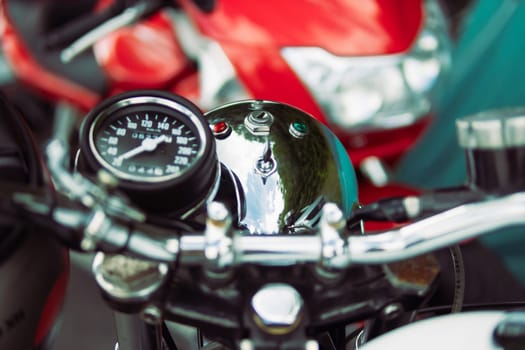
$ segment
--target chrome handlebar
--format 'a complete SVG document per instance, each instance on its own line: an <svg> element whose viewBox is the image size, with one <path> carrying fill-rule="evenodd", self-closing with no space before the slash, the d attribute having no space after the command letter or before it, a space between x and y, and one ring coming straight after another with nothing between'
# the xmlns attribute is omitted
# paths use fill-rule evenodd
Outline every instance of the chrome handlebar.
<svg viewBox="0 0 525 350"><path fill-rule="evenodd" d="M481 202L465 204L407 225L376 234L358 235L344 235L345 221L340 210L330 202L323 207L321 222L318 232L307 235L250 235L241 230L233 230L229 224L230 216L214 217L214 212L227 210L222 204L213 201L208 207L208 219L203 233L177 233L151 225L132 226L111 218L99 208L95 208L80 227L78 219L73 223L63 218L62 208L56 208L52 216L56 222L83 232L84 239L90 239L99 250L123 251L144 258L160 262L173 262L177 260L183 265L201 265L220 270L245 264L284 266L300 263L315 263L327 269L343 269L355 264L380 264L404 260L467 240L501 228L525 224L525 191ZM157 239L159 230L166 232L169 238Z"/></svg>
<svg viewBox="0 0 525 350"><path fill-rule="evenodd" d="M319 232L315 235L259 236L247 235L239 231L230 236L224 231L222 236L211 238L211 233L220 223L207 224L206 232L202 235L183 235L178 238L174 238L165 245L165 250L180 255L180 263L189 265L213 263L217 268L230 267L245 264L251 264L279 266L300 263L318 263L329 269L337 269L346 268L353 264L380 264L403 260L461 242L504 227L525 224L525 193L517 193L479 203L466 204L407 225L377 234L342 237L340 228L344 224L340 221L329 221L341 213L332 203L324 206ZM221 205L212 202L212 206Z"/></svg>

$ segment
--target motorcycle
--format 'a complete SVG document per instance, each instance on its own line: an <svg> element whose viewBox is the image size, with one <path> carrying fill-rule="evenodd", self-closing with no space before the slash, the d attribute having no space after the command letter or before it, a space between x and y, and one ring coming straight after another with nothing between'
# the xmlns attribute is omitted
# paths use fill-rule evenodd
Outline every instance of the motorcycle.
<svg viewBox="0 0 525 350"><path fill-rule="evenodd" d="M66 101L85 112L103 99L116 93L136 89L162 89L187 97L204 110L232 101L249 98L274 100L293 105L309 113L332 129L342 141L359 173L378 188L390 182L388 170L414 143L431 121L431 97L450 60L449 26L442 6L437 1L405 0L394 5L386 1L375 0L365 7L348 2L285 4L281 2L209 1L84 1L72 3L65 1L3 0L2 5L2 44L5 57L16 79L53 102ZM467 5L468 1L450 3L447 15L452 17ZM22 109L37 98L31 95L18 104ZM42 121L35 121L39 126L48 124L48 109L44 109ZM369 191L371 201L376 187Z"/></svg>
<svg viewBox="0 0 525 350"><path fill-rule="evenodd" d="M498 111L463 119L458 124L460 144L466 149L470 176L467 186L404 197L386 198L370 205L359 206L355 171L342 144L328 128L304 111L286 104L262 100L247 100L226 104L203 114L190 100L163 91L141 90L117 95L100 103L84 118L78 137L78 146L70 150L72 119L65 113L57 116L57 127L46 149L47 164L55 191L2 181L2 215L53 235L73 249L97 252L92 272L106 302L116 312L118 349L177 349L164 320L199 328L197 348L264 349L374 349L395 340L410 346L412 329L424 331L446 322L439 318L423 319L437 310L423 309L436 289L441 268L433 251L479 236L494 229L523 224L525 200L521 175L523 110ZM496 313L477 318L489 332L480 340L487 349L523 347L523 313ZM413 221L381 233L363 232L363 220ZM461 312L464 278L458 277L452 311ZM450 321L454 325L471 321L467 312Z"/></svg>

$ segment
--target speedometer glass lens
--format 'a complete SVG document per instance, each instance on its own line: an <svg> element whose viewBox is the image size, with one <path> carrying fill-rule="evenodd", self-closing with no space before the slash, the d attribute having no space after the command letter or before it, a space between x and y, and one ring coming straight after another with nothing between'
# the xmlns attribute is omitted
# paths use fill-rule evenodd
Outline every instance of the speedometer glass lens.
<svg viewBox="0 0 525 350"><path fill-rule="evenodd" d="M115 179L116 187L127 195L130 200L143 209L157 213L162 212L171 215L185 215L199 208L215 191L220 177L220 169L215 148L215 143L207 121L198 107L183 97L162 91L148 90L140 90L128 92L113 96L102 102L85 116L79 135L80 148L76 165L79 172L88 176L95 176L101 171L109 172Z"/></svg>
<svg viewBox="0 0 525 350"><path fill-rule="evenodd" d="M109 170L120 178L136 181L145 181L150 182L163 181L175 176L179 176L195 162L201 148L201 140L194 126L175 116L173 112L166 109L157 107L154 111L146 108L125 108L103 121L93 129L92 139L94 144L95 155Z"/></svg>

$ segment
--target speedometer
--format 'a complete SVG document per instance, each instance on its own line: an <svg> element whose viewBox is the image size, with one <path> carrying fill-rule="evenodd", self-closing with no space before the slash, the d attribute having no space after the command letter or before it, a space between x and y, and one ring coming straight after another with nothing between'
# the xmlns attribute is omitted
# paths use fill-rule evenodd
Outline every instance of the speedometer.
<svg viewBox="0 0 525 350"><path fill-rule="evenodd" d="M124 108L115 114L94 126L89 136L89 141L96 157L110 171L120 178L138 182L155 182L164 181L184 174L203 153L203 138L193 124L188 122L192 118L185 119L177 118L170 109L158 107L153 109L149 106Z"/></svg>
<svg viewBox="0 0 525 350"><path fill-rule="evenodd" d="M89 172L94 173L101 169L108 171L118 180L121 187L125 191L143 207L155 209L164 208L170 210L185 207L196 200L201 201L210 191L217 179L218 165L213 138L207 123L198 108L182 97L159 91L137 91L116 96L104 102L88 114L81 128L81 167Z"/></svg>

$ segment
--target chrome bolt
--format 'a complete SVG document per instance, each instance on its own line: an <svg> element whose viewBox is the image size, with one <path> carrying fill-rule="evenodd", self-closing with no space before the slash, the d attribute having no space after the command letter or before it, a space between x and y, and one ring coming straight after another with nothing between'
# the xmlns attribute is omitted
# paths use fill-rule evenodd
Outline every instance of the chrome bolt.
<svg viewBox="0 0 525 350"><path fill-rule="evenodd" d="M322 254L321 267L326 269L331 270L340 266L345 266L348 258L345 253L347 248L346 241L342 238L341 233L345 226L345 221L343 213L335 203L327 203L323 206L320 227L320 233L322 244Z"/></svg>
<svg viewBox="0 0 525 350"><path fill-rule="evenodd" d="M305 344L305 350L319 350L319 345L317 341L315 340L307 340Z"/></svg>
<svg viewBox="0 0 525 350"><path fill-rule="evenodd" d="M220 226L222 226L228 222L229 220L229 212L227 208L226 208L224 204L217 202L211 202L207 207L207 211L208 219L212 221L214 223Z"/></svg>
<svg viewBox="0 0 525 350"><path fill-rule="evenodd" d="M232 258L231 240L228 235L231 225L231 216L228 210L224 204L217 202L211 202L207 207L207 214L205 234L205 249L204 253L208 261L207 266L210 272L217 272L222 270L231 262Z"/></svg>
<svg viewBox="0 0 525 350"><path fill-rule="evenodd" d="M270 126L272 125L274 118L272 114L261 109L260 110L256 110L249 113L245 118L244 123L246 127L252 134L257 135L267 135L270 131Z"/></svg>
<svg viewBox="0 0 525 350"><path fill-rule="evenodd" d="M240 350L253 350L254 348L253 342L251 340L247 339L242 339L239 345Z"/></svg>
<svg viewBox="0 0 525 350"><path fill-rule="evenodd" d="M264 175L268 175L272 173L275 169L275 163L273 159L267 160L265 160L261 158L257 161L256 165L256 169L260 174Z"/></svg>
<svg viewBox="0 0 525 350"><path fill-rule="evenodd" d="M343 213L336 204L332 203L327 203L323 206L322 213L323 217L326 221L327 224L336 229L338 229L344 226L345 222Z"/></svg>
<svg viewBox="0 0 525 350"><path fill-rule="evenodd" d="M259 111L254 111L250 113L248 117L251 122L258 124L266 124L272 121L273 119L272 115L268 112L263 110L257 110Z"/></svg>
<svg viewBox="0 0 525 350"><path fill-rule="evenodd" d="M266 177L270 175L276 171L277 167L275 159L273 158L272 149L270 141L267 141L264 148L262 156L256 161L255 168L256 172L261 176Z"/></svg>
<svg viewBox="0 0 525 350"><path fill-rule="evenodd" d="M303 307L303 299L296 289L289 285L280 283L272 283L264 286L252 297L251 304L254 314L256 323L266 332L272 334L285 334L294 330L300 321Z"/></svg>
<svg viewBox="0 0 525 350"><path fill-rule="evenodd" d="M174 254L178 254L180 250L180 244L178 239L174 238L170 239L169 238L166 242L166 248L169 252Z"/></svg>
<svg viewBox="0 0 525 350"><path fill-rule="evenodd" d="M97 173L97 178L100 183L101 184L105 187L110 188L114 188L118 186L118 179L110 173L107 171L103 170L99 170Z"/></svg>

